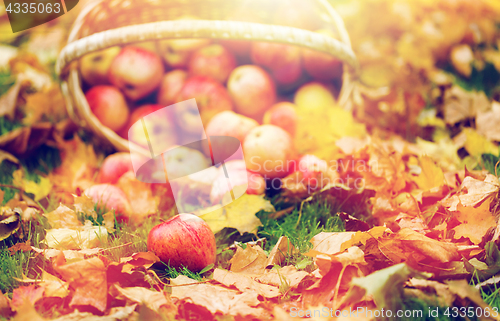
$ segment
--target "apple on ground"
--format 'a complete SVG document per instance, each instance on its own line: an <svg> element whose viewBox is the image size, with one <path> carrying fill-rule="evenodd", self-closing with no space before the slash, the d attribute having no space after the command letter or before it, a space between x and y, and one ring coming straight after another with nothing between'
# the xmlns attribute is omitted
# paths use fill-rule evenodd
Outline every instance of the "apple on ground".
<svg viewBox="0 0 500 321"><path fill-rule="evenodd" d="M243 115L256 119L260 119L265 111L276 101L276 88L274 82L267 72L259 66L251 65L243 65L234 69L229 78L227 86L230 95L235 105L235 111Z"/></svg>
<svg viewBox="0 0 500 321"><path fill-rule="evenodd" d="M281 102L274 105L264 114L263 123L275 125L285 130L293 136L295 135L296 128L297 124L297 116L296 107L293 103L287 102Z"/></svg>
<svg viewBox="0 0 500 321"><path fill-rule="evenodd" d="M284 188L290 190L294 191L294 193L302 193L305 195L310 194L315 191L321 189L329 184L337 183L339 176L336 170L329 167L327 162L313 155L308 154L301 157L298 163L298 169L282 180Z"/></svg>
<svg viewBox="0 0 500 321"><path fill-rule="evenodd" d="M173 146L177 143L177 129L175 121L175 114L173 110L168 108L163 109L162 105L148 104L139 107L132 112L128 123L126 127L119 133L124 137L133 142L145 148L149 148L147 137L144 134L144 127L141 125L134 125L142 118L148 132L149 140L157 150L160 146L164 146L168 147ZM156 114L148 117L146 117L152 113L157 112L161 110L160 114Z"/></svg>
<svg viewBox="0 0 500 321"><path fill-rule="evenodd" d="M101 184L109 183L110 184L115 184L123 174L130 171L134 171L133 163L138 164L146 161L142 157L136 154L132 154L127 152L120 152L107 156L101 165L97 180Z"/></svg>
<svg viewBox="0 0 500 321"><path fill-rule="evenodd" d="M189 133L198 133L198 110L200 114L203 124L207 125L214 115L226 110L232 110L233 106L231 99L225 87L217 81L207 76L193 76L187 80L177 98L177 103L194 98L198 108L196 111L193 105L189 109L182 105L176 106L176 114L179 125L183 130Z"/></svg>
<svg viewBox="0 0 500 321"><path fill-rule="evenodd" d="M218 167L218 174L213 183L210 195L211 204L219 204L222 200L225 194L230 191L229 186L233 189L238 186L247 184L246 194L253 194L257 195L264 194L266 187L265 179L259 174L248 171L244 160L232 160L224 164L229 177L228 180L222 167ZM229 179L230 184L227 183Z"/></svg>
<svg viewBox="0 0 500 321"><path fill-rule="evenodd" d="M132 214L132 209L127 197L123 191L119 188L113 185L109 184L99 184L91 187L85 190L84 193L87 196L91 198L94 203L98 204L98 207L103 207L108 211L115 210L116 215L119 219L127 221Z"/></svg>
<svg viewBox="0 0 500 321"><path fill-rule="evenodd" d="M148 50L141 48L129 46L122 49L120 53L116 56L111 65L109 72L109 76L110 82L124 92L125 96L134 101L143 98L155 90L159 85L162 79L164 72L164 68L163 63L159 57L154 53Z"/></svg>
<svg viewBox="0 0 500 321"><path fill-rule="evenodd" d="M129 111L127 103L122 93L116 87L105 85L99 85L91 88L85 95L90 108L92 112L102 124L114 131L118 131L126 125L129 115Z"/></svg>
<svg viewBox="0 0 500 321"><path fill-rule="evenodd" d="M236 62L235 58L231 52L220 44L213 44L199 49L192 54L189 64L189 71L191 75L195 75L208 76L222 83L226 82L231 72L236 66Z"/></svg>
<svg viewBox="0 0 500 321"><path fill-rule="evenodd" d="M207 223L202 219L195 215L182 213L154 227L149 233L147 241L147 249L159 257L162 262L174 268L178 269L185 267L193 272L199 272L209 265L214 264L216 257L216 244L214 235Z"/></svg>
<svg viewBox="0 0 500 321"><path fill-rule="evenodd" d="M243 146L243 150L247 167L251 171L259 174L266 178L285 177L288 173L288 168L289 164L295 157L295 153L292 138L288 132L277 126L273 125L261 125L250 131L245 139Z"/></svg>
<svg viewBox="0 0 500 321"><path fill-rule="evenodd" d="M328 81L341 77L343 68L341 60L329 54L309 49L302 49L302 53L304 68L307 72L310 75L317 80ZM322 29L317 31L317 32L327 36L333 37L333 34L330 30Z"/></svg>
<svg viewBox="0 0 500 321"><path fill-rule="evenodd" d="M176 99L188 77L187 71L180 69L174 69L174 70L167 72L164 76L160 85L157 98L158 104L159 104L165 107L174 104L176 101Z"/></svg>
<svg viewBox="0 0 500 321"><path fill-rule="evenodd" d="M92 86L98 85L109 84L108 73L111 65L114 59L120 52L121 48L117 46L101 50L96 52L90 53L81 58L79 67L81 75L85 82Z"/></svg>
<svg viewBox="0 0 500 321"><path fill-rule="evenodd" d="M295 94L294 102L298 109L313 113L317 112L321 112L334 106L336 106L336 100L329 88L323 84L319 82L310 82L300 87Z"/></svg>

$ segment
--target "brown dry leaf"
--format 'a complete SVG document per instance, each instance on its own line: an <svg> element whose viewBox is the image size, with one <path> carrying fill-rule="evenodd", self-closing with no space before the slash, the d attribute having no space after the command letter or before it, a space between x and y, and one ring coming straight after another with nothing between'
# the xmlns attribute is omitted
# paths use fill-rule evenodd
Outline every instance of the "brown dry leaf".
<svg viewBox="0 0 500 321"><path fill-rule="evenodd" d="M257 307L261 302L258 299L258 294L254 292L247 292L241 293L238 291L229 289L219 286L203 283L199 283L183 275L181 275L176 278L171 280L171 285L186 285L173 287L171 297L205 308L211 315L218 314L247 317L251 316L256 317L263 317L265 313L263 308Z"/></svg>
<svg viewBox="0 0 500 321"><path fill-rule="evenodd" d="M73 202L73 193L74 195L78 188L81 192L93 185L95 173L97 172L99 160L95 153L92 145L85 145L77 135L70 141L61 141L57 144L61 154L61 165L49 174L49 178L54 184L54 189L64 203L69 204Z"/></svg>
<svg viewBox="0 0 500 321"><path fill-rule="evenodd" d="M281 236L278 240L278 241L269 254L266 266L269 266L280 265L283 260L288 256L289 256L295 252L295 248L294 247L291 243L286 236Z"/></svg>
<svg viewBox="0 0 500 321"><path fill-rule="evenodd" d="M145 183L137 180L133 172L129 171L120 177L116 185L123 190L131 204L132 210L132 214L130 218L134 223L141 223L148 215L156 213L158 209L159 200L154 197L151 188L151 184Z"/></svg>
<svg viewBox="0 0 500 321"><path fill-rule="evenodd" d="M24 155L28 152L35 149L45 143L51 135L55 126L50 123L38 123L28 127L17 128L1 136L0 137L0 148L9 152L17 156Z"/></svg>
<svg viewBox="0 0 500 321"><path fill-rule="evenodd" d="M489 109L490 105L489 101L484 92L475 92L467 91L458 86L453 86L451 89L446 91L444 97L444 118L447 124L454 124L462 120L475 117L478 113L487 111Z"/></svg>
<svg viewBox="0 0 500 321"><path fill-rule="evenodd" d="M435 240L408 228L403 228L394 235L394 240L401 240L403 247L412 249L427 257L431 258L436 261L444 263L459 259L459 255L457 247L455 244L447 242Z"/></svg>
<svg viewBox="0 0 500 321"><path fill-rule="evenodd" d="M26 96L26 102L24 109L25 116L23 119L23 124L30 126L29 125L37 123L43 120L47 120L53 123L59 122L67 116L64 98L63 97L59 85L53 84L51 86L44 89L33 94Z"/></svg>
<svg viewBox="0 0 500 321"><path fill-rule="evenodd" d="M435 281L415 278L411 278L407 283L407 286L421 290L427 292L431 289L434 293L434 299L437 299L439 303L443 306L452 306L453 302L455 299L455 295L449 291L448 285Z"/></svg>
<svg viewBox="0 0 500 321"><path fill-rule="evenodd" d="M83 193L81 196L78 196L74 195L74 202L73 206L75 207L75 212L85 214L85 216L89 216L93 218L93 219L97 219L97 214L95 211L95 205L92 199Z"/></svg>
<svg viewBox="0 0 500 321"><path fill-rule="evenodd" d="M477 133L478 133L486 137L487 139L495 141L500 141L500 126L497 125L500 123L500 103L493 100L491 110L479 112L476 118L476 123Z"/></svg>
<svg viewBox="0 0 500 321"><path fill-rule="evenodd" d="M51 261L61 255L61 256L67 260L79 260L88 258L95 255L99 253L103 249L97 248L77 250L69 250L47 249L41 249L34 247L30 248L37 253L42 254L47 260Z"/></svg>
<svg viewBox="0 0 500 321"><path fill-rule="evenodd" d="M102 215L103 219L104 226L107 230L109 234L113 233L115 230L115 215L114 211L110 211Z"/></svg>
<svg viewBox="0 0 500 321"><path fill-rule="evenodd" d="M266 298L274 298L280 296L281 293L277 287L265 284L260 283L247 276L217 268L216 268L213 275L213 279L224 285L228 287L234 286L235 287L242 292L254 292Z"/></svg>
<svg viewBox="0 0 500 321"><path fill-rule="evenodd" d="M166 297L165 293L161 292L154 291L141 287L131 287L123 288L116 284L114 284L111 291L117 299L122 300L126 300L135 303L141 304L146 306L150 309L156 312L159 312L162 306L169 306L173 304Z"/></svg>
<svg viewBox="0 0 500 321"><path fill-rule="evenodd" d="M491 197L483 202L478 207L464 206L462 204L458 204L457 208L457 212L454 212L454 216L461 224L452 229L455 231L454 239L459 239L462 237L469 238L472 243L477 244L481 243L483 237L490 228L496 227L496 222L495 218L490 211Z"/></svg>
<svg viewBox="0 0 500 321"><path fill-rule="evenodd" d="M389 229L384 226L377 226L375 227L374 227L368 231L364 232L356 232L351 238L351 239L341 244L341 251L343 251L349 248L354 245L361 243L361 244L366 245L367 240L373 238L377 239L381 237L387 232L393 233Z"/></svg>
<svg viewBox="0 0 500 321"><path fill-rule="evenodd" d="M437 188L445 184L444 176L443 172L434 162L429 156L424 156L419 159L421 170L421 174L413 178L413 180L418 186L418 187L424 191L428 191L434 189L432 188Z"/></svg>
<svg viewBox="0 0 500 321"><path fill-rule="evenodd" d="M44 288L45 289L44 293L44 297L55 297L64 298L69 295L69 284L63 281L57 277L49 273L42 269L42 274L40 279L30 279L23 275L23 279L19 279L15 278L17 281L25 283L33 283Z"/></svg>
<svg viewBox="0 0 500 321"><path fill-rule="evenodd" d="M102 260L96 257L94 257L89 259L63 265L55 265L54 267L57 272L69 283L71 288L75 291L71 301L68 305L72 306L89 305L95 307L98 311L105 312L107 305L107 281L106 268Z"/></svg>
<svg viewBox="0 0 500 321"><path fill-rule="evenodd" d="M289 265L281 268L266 270L264 274L259 276L255 277L255 280L261 283L267 284L279 287L284 283L288 284L292 289L297 287L302 280L310 274L304 271L297 271L294 265Z"/></svg>
<svg viewBox="0 0 500 321"><path fill-rule="evenodd" d="M17 243L9 248L8 247L8 252L9 250L11 256L15 254L15 253L19 251L26 252L31 250L31 247L30 240L25 241L27 242L21 242Z"/></svg>
<svg viewBox="0 0 500 321"><path fill-rule="evenodd" d="M500 185L498 179L489 173L483 181L469 176L465 177L460 187L460 190L458 194L442 201L440 203L450 211L457 211L458 205L461 204L467 207L474 206L497 193L499 190Z"/></svg>
<svg viewBox="0 0 500 321"><path fill-rule="evenodd" d="M43 297L44 291L44 287L38 287L34 285L28 286L22 286L17 288L13 290L12 298L11 307L13 311L20 311L20 308L24 306L27 302L28 304L33 305L39 300Z"/></svg>
<svg viewBox="0 0 500 321"><path fill-rule="evenodd" d="M446 283L448 285L449 291L463 299L466 299L473 303L477 306L485 310L485 308L492 309L489 305L484 302L478 289L468 283L467 280L447 280ZM491 318L493 320L498 320L500 319L499 315Z"/></svg>
<svg viewBox="0 0 500 321"><path fill-rule="evenodd" d="M129 272L133 269L137 267L143 267L147 269L151 267L155 263L161 260L152 252L138 252L140 253L135 253L130 257L120 259L120 263L125 263L122 268L121 272Z"/></svg>
<svg viewBox="0 0 500 321"><path fill-rule="evenodd" d="M263 273L267 265L267 256L260 246L256 245L254 246L248 244L244 250L241 246L237 246L236 252L230 261L231 265L230 271L239 273L243 272L247 274L255 274L259 275Z"/></svg>
<svg viewBox="0 0 500 321"><path fill-rule="evenodd" d="M79 220L75 212L71 209L60 203L57 209L51 212L44 214L52 228L74 228L81 227L83 224Z"/></svg>
<svg viewBox="0 0 500 321"><path fill-rule="evenodd" d="M107 239L108 233L106 228L101 226L93 226L90 221L86 221L85 225L79 227L69 228L58 228L46 230L45 243L51 248L62 250L67 250L90 249L97 247L100 247L107 243Z"/></svg>
<svg viewBox="0 0 500 321"><path fill-rule="evenodd" d="M321 232L313 237L310 241L313 245L312 250L325 254L332 255L330 254L335 254L342 251L341 247L344 242L351 240L356 233L354 232L331 232L329 233L325 232Z"/></svg>

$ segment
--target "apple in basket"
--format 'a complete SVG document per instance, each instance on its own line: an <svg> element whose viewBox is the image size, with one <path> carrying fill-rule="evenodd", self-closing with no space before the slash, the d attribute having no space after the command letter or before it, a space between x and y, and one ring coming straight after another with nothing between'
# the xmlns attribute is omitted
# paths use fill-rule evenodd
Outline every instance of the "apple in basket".
<svg viewBox="0 0 500 321"><path fill-rule="evenodd" d="M100 168L97 180L99 183L104 184L106 183L113 184L117 183L120 177L127 172L134 171L133 164L132 162L139 164L143 163L147 161L137 154L125 152L119 152L110 155L105 158Z"/></svg>
<svg viewBox="0 0 500 321"><path fill-rule="evenodd" d="M191 133L198 133L198 110L201 115L201 118L204 125L208 124L212 117L221 112L227 110L232 110L233 106L231 99L225 87L217 81L207 76L193 76L187 80L177 98L177 103L194 98L199 109L195 111L195 106L190 103L190 109L181 104L176 107L176 113L179 126L186 132Z"/></svg>
<svg viewBox="0 0 500 321"><path fill-rule="evenodd" d="M292 138L288 132L278 126L272 125L261 125L251 130L245 139L243 146L243 152L248 170L259 174L266 178L270 178L283 177L287 175L289 166L295 157L295 153Z"/></svg>
<svg viewBox="0 0 500 321"><path fill-rule="evenodd" d="M153 145L156 143L161 142L161 146L172 146L176 144L177 140L177 129L173 110L167 108L163 110L163 106L154 104L148 104L139 107L132 112L128 123L122 131L120 131L120 135L134 143L139 145L147 149L149 148L148 139L145 134L143 125L135 125L140 119L144 119L144 124L148 133L149 140ZM161 110L159 113L151 114Z"/></svg>
<svg viewBox="0 0 500 321"><path fill-rule="evenodd" d="M190 59L189 66L189 70L190 74L195 75L208 76L222 83L226 82L231 72L236 66L236 60L231 52L220 44L214 44L201 48L194 52Z"/></svg>
<svg viewBox="0 0 500 321"><path fill-rule="evenodd" d="M296 107L293 103L287 102L281 102L274 105L264 114L263 123L275 125L285 130L293 136L295 134L297 123L297 114Z"/></svg>
<svg viewBox="0 0 500 321"><path fill-rule="evenodd" d="M230 136L238 139L242 144L247 134L255 127L259 126L258 122L253 119L236 113L232 111L223 111L214 116L211 120L206 127L206 136Z"/></svg>
<svg viewBox="0 0 500 321"><path fill-rule="evenodd" d="M342 77L342 61L334 56L314 50L303 48L302 53L304 68L313 78L320 80L327 81ZM328 36L333 37L333 33L328 30L323 29L316 32Z"/></svg>
<svg viewBox="0 0 500 321"><path fill-rule="evenodd" d="M243 115L259 120L263 114L276 100L276 89L274 82L268 73L260 67L255 65L243 65L234 69L229 78L227 85L228 91L235 105L235 111Z"/></svg>
<svg viewBox="0 0 500 321"><path fill-rule="evenodd" d="M187 71L180 69L174 69L174 70L167 72L163 77L158 93L157 99L157 103L165 107L174 104L176 101L176 99L188 77Z"/></svg>
<svg viewBox="0 0 500 321"><path fill-rule="evenodd" d="M149 233L147 241L147 246L148 250L156 254L162 262L174 268L180 268L185 267L191 271L196 272L203 270L207 266L215 263L216 255L216 243L214 235L207 223L202 219L195 215L191 214L182 213L154 227Z"/></svg>
<svg viewBox="0 0 500 321"><path fill-rule="evenodd" d="M99 85L91 88L85 95L90 108L93 113L101 123L103 125L114 131L117 131L124 127L127 122L129 115L129 111L126 100L121 92L116 87L105 85Z"/></svg>
<svg viewBox="0 0 500 321"><path fill-rule="evenodd" d="M124 92L125 96L134 101L141 99L153 92L160 84L164 73L164 68L163 63L159 56L148 50L137 47L130 46L122 49L120 53L116 56L111 65L109 72L109 79L111 83Z"/></svg>
<svg viewBox="0 0 500 321"><path fill-rule="evenodd" d="M116 46L95 52L90 53L81 58L79 66L80 73L85 82L92 86L105 84L109 84L108 73L111 65L114 59L119 53L121 48Z"/></svg>

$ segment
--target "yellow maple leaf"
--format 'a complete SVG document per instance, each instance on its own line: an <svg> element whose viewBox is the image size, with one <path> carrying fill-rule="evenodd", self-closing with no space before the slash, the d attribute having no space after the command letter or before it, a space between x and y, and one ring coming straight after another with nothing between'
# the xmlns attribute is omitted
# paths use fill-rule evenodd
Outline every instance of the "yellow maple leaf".
<svg viewBox="0 0 500 321"><path fill-rule="evenodd" d="M431 190L433 188L441 186L445 183L444 176L443 172L440 167L437 166L431 158L427 156L420 157L420 166L422 170L419 176L413 177L413 181L417 184L419 188L425 191Z"/></svg>
<svg viewBox="0 0 500 321"><path fill-rule="evenodd" d="M39 176L39 182L28 180L24 178L23 169L18 169L13 174L13 184L23 189L26 193L33 194L36 201L38 201L46 197L51 192L53 185L49 178Z"/></svg>
<svg viewBox="0 0 500 321"><path fill-rule="evenodd" d="M477 244L481 242L483 237L489 229L496 226L496 221L489 209L492 198L487 198L479 207L469 206L464 206L460 203L458 204L456 213L454 211L454 217L462 223L454 228L455 233L454 238L458 239L462 237L469 238L472 243Z"/></svg>
<svg viewBox="0 0 500 321"><path fill-rule="evenodd" d="M225 206L198 216L206 221L214 233L216 233L226 227L236 228L241 233L247 232L252 233L256 232L257 228L262 225L259 219L255 215L259 210L274 211L273 205L261 195L253 195L245 194L233 202Z"/></svg>
<svg viewBox="0 0 500 321"><path fill-rule="evenodd" d="M488 140L485 136L481 135L471 128L466 128L463 130L466 136L465 149L470 155L475 157L479 157L483 154L488 154L498 155L498 148L495 144Z"/></svg>

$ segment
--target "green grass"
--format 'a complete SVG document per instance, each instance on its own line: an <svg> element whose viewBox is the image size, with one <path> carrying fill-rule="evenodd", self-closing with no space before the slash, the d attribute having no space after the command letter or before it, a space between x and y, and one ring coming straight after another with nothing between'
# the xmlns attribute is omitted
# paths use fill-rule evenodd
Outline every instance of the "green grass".
<svg viewBox="0 0 500 321"><path fill-rule="evenodd" d="M482 154L481 157L480 162L476 169L485 169L489 172L494 175L500 175L500 164L498 164L500 160L500 157L492 154Z"/></svg>

